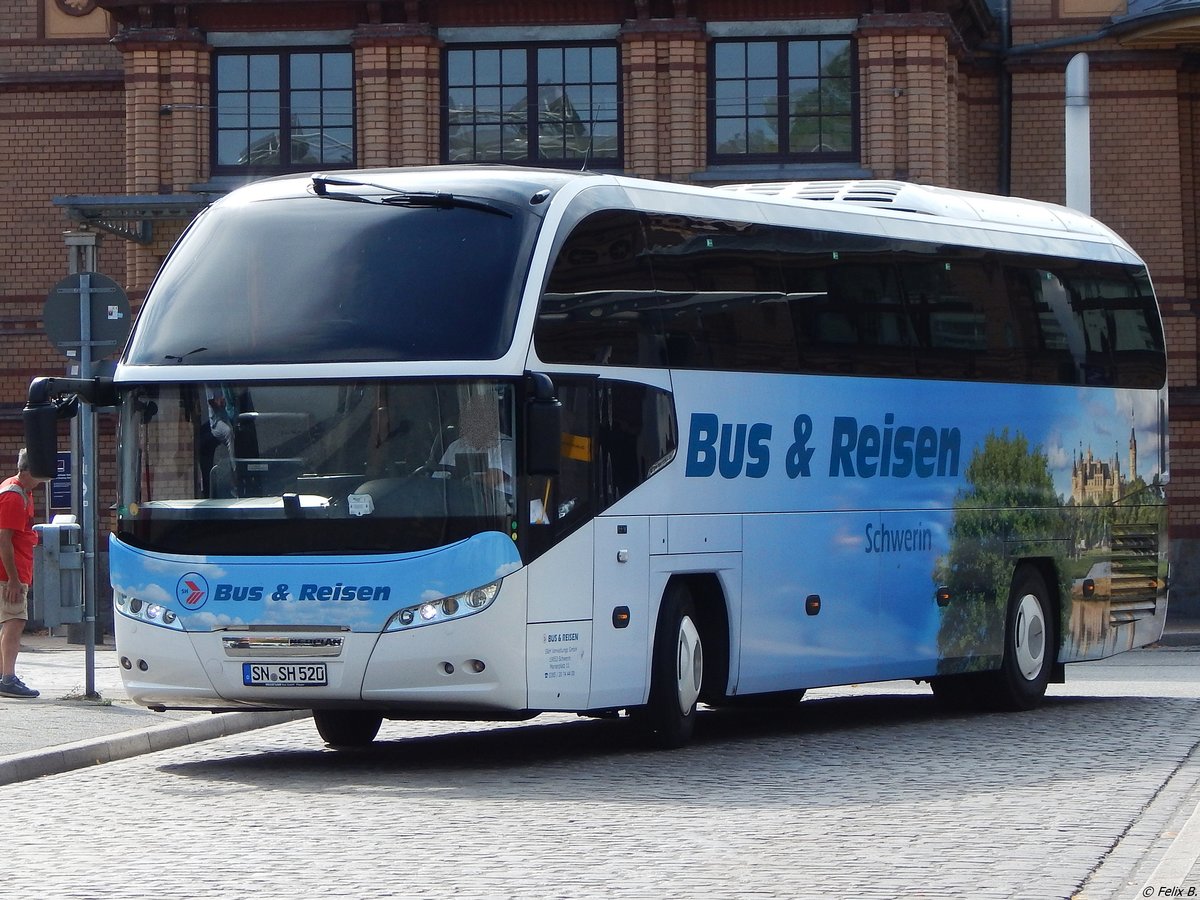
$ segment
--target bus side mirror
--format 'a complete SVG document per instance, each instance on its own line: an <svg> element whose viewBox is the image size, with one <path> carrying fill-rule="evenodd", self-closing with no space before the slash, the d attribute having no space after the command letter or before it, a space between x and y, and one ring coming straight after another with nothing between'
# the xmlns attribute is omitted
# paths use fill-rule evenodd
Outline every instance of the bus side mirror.
<svg viewBox="0 0 1200 900"><path fill-rule="evenodd" d="M38 478L53 478L57 473L57 423L59 419L59 408L51 401L37 404L30 403L23 410L25 440L31 474Z"/></svg>
<svg viewBox="0 0 1200 900"><path fill-rule="evenodd" d="M57 473L57 420L72 417L77 415L81 399L92 404L102 403L109 405L115 403L116 394L110 378L83 379L73 378L39 377L32 381L28 390L27 401L22 413L26 447L31 474L39 478L53 478Z"/></svg>
<svg viewBox="0 0 1200 900"><path fill-rule="evenodd" d="M555 395L555 390L552 380L543 373L528 373L532 383L532 391L526 407L525 460L525 474L536 476L553 476L559 474L560 468L562 433L562 405Z"/></svg>

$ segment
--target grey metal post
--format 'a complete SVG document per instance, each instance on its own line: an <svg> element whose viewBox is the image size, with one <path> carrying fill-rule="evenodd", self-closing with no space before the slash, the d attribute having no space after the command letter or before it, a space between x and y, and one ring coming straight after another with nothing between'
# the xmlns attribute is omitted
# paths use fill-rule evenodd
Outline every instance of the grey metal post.
<svg viewBox="0 0 1200 900"><path fill-rule="evenodd" d="M81 526L81 546L84 556L83 582L85 661L85 698L94 699L98 697L95 687L96 560L96 536L99 524L96 496L96 413L90 404L80 404L80 411L71 425L72 457L79 462L78 475L72 486L72 507ZM80 274L80 343L77 376L84 378L92 376L91 316L90 277L86 274L96 270L96 236L95 232L76 231L64 233L64 238L69 250L69 274Z"/></svg>
<svg viewBox="0 0 1200 900"><path fill-rule="evenodd" d="M92 700L98 696L95 689L96 563L96 532L99 526L96 497L96 413L92 404L80 404L79 423L82 463L80 476L82 517L81 542L84 555L83 592L84 596L85 678L85 697ZM81 340L79 363L82 377L90 377L92 373L91 321L92 309L89 273L82 273L80 282Z"/></svg>

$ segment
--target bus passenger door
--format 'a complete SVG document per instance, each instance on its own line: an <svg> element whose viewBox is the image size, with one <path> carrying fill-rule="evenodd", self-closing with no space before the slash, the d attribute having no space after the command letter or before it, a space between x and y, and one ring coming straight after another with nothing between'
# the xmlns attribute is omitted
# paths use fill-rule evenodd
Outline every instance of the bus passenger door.
<svg viewBox="0 0 1200 900"><path fill-rule="evenodd" d="M646 659L651 625L648 610L649 564L649 518L642 516L602 516L595 519L593 621L590 708L597 709L642 703L646 690Z"/></svg>

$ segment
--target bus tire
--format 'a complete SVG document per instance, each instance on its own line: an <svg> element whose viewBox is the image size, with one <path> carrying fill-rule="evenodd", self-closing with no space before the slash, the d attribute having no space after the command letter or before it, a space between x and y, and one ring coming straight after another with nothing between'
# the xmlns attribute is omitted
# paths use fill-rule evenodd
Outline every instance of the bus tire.
<svg viewBox="0 0 1200 900"><path fill-rule="evenodd" d="M367 746L373 742L381 726L382 718L381 714L360 710L314 710L313 717L318 733L327 744L336 748L351 748Z"/></svg>
<svg viewBox="0 0 1200 900"><path fill-rule="evenodd" d="M987 699L994 709L1017 711L1033 709L1042 702L1057 655L1056 612L1044 579L1040 572L1032 566L1021 566L1015 573L1007 608L1003 660L1000 670L989 674L987 685Z"/></svg>
<svg viewBox="0 0 1200 900"><path fill-rule="evenodd" d="M1032 709L1042 702L1058 653L1055 605L1041 572L1026 564L1019 569L1013 579L1013 589L1008 598L1008 615L1004 629L1004 661L994 680L996 706L1002 709Z"/></svg>
<svg viewBox="0 0 1200 900"><path fill-rule="evenodd" d="M696 620L695 604L687 585L677 581L668 588L658 620L651 669L651 682L648 703L634 712L650 744L658 748L670 749L682 746L690 740L694 730L697 703L703 684L703 644Z"/></svg>

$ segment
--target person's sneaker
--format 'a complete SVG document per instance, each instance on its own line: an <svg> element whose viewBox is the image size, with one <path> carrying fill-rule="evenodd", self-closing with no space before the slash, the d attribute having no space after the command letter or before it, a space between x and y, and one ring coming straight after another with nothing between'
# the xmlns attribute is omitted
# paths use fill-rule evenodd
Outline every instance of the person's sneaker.
<svg viewBox="0 0 1200 900"><path fill-rule="evenodd" d="M9 677L0 678L0 695L5 696L23 698L35 698L39 696L40 692L25 685L20 678L14 675Z"/></svg>

